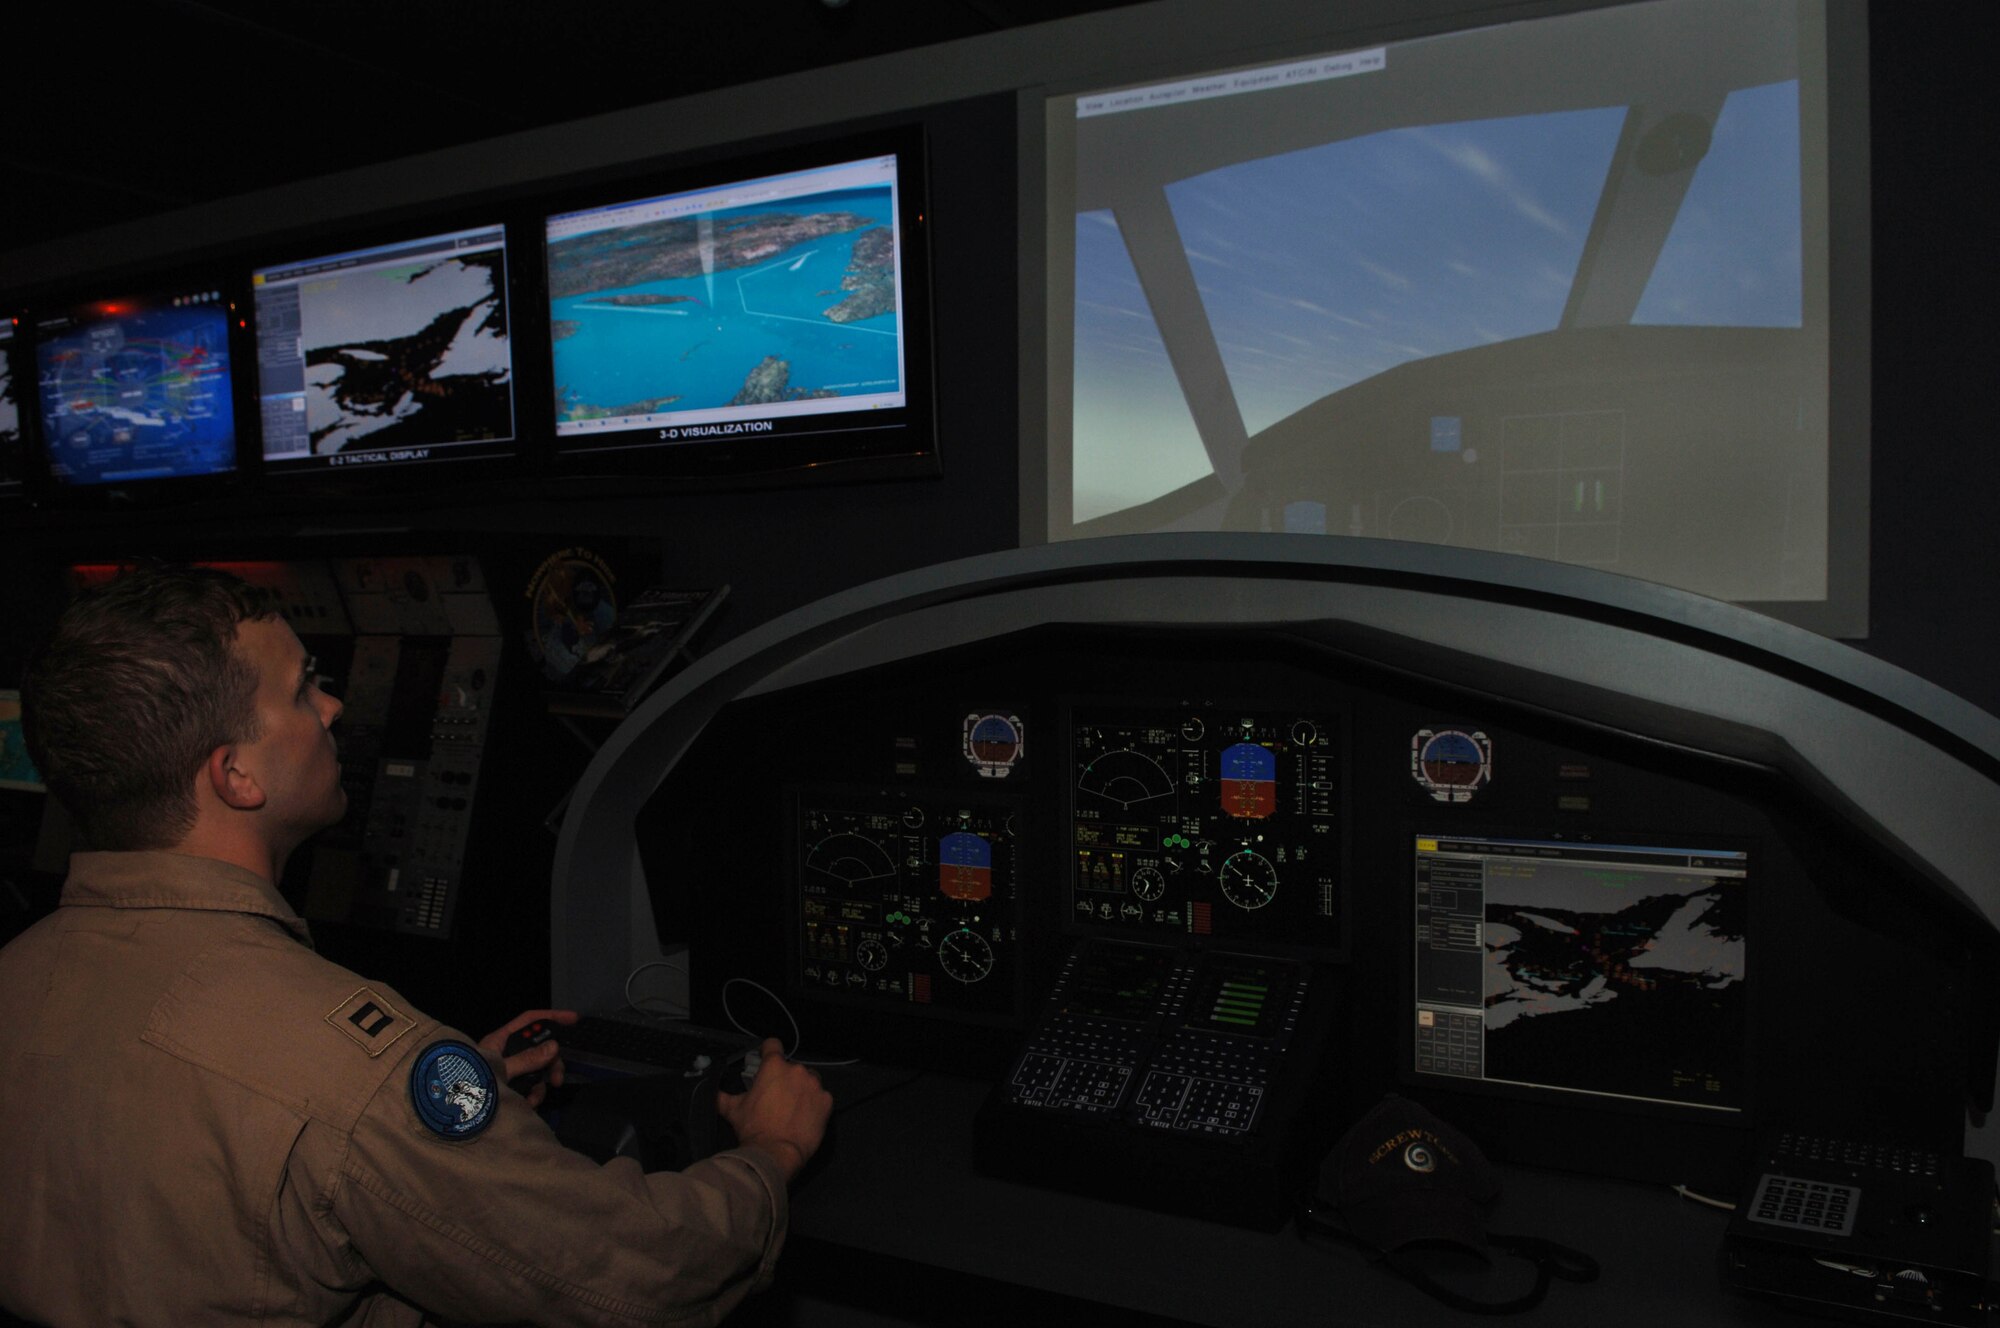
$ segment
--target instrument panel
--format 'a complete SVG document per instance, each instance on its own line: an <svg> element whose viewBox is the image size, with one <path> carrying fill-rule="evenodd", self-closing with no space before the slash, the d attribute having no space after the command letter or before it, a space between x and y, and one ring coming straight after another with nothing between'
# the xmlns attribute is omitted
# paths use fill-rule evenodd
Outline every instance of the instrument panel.
<svg viewBox="0 0 2000 1328"><path fill-rule="evenodd" d="M1159 940L1179 935L1263 941L1332 951L1343 944L1341 718L1340 714L1212 706L1132 708L1077 704L1070 710L1070 867L1068 922L1093 933Z"/></svg>
<svg viewBox="0 0 2000 1328"><path fill-rule="evenodd" d="M1018 1006L1020 911L1017 865L1019 830L1014 804L996 799L816 786L793 789L793 855L797 885L796 977L808 990L865 1002L901 1004L1009 1017Z"/></svg>
<svg viewBox="0 0 2000 1328"><path fill-rule="evenodd" d="M1851 1086L1852 1109L1923 1132L1952 1126L1943 1108L1965 1076L1949 928L1877 900L1894 872L1777 775L1453 686L1448 658L1403 672L1276 635L1052 626L832 679L741 699L724 709L650 805L655 908L689 899L707 974L767 982L840 1053L967 1074L1009 1086L993 1105L992 1166L1021 1151L1020 1127L1075 1173L1102 1177L1106 1152L1129 1153L1115 1189L1161 1170L1164 1140L1185 1140L1187 1158L1286 1150L1326 1099L1350 1111L1398 1085L1533 1163L1579 1157L1611 1174L1714 1174L1756 1114L1811 1107L1794 1087L1819 1073L1823 1047L1785 1035L1825 1017L1825 973L1895 973L1894 998L1855 1003L1853 1017L1884 1033L1914 1009L1940 1012L1919 1037L1880 1036ZM1705 893L1604 869L1620 851L1643 845L1722 846L1757 863L1756 874ZM1523 844L1482 876L1482 900L1417 898L1444 845ZM1424 985L1434 963L1420 939L1443 925L1464 971L1447 991ZM1646 1119L1645 1155L1610 1148L1605 1121ZM1811 919L1810 944L1761 944L1792 917ZM812 743L771 742L810 729Z"/></svg>

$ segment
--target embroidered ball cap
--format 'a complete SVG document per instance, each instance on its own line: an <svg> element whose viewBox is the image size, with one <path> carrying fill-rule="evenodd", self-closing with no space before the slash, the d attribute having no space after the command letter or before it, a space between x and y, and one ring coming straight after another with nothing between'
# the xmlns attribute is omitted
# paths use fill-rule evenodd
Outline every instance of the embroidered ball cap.
<svg viewBox="0 0 2000 1328"><path fill-rule="evenodd" d="M1499 1195L1498 1176L1473 1141L1414 1102L1390 1094L1344 1134L1323 1163L1319 1187L1320 1199L1335 1209L1353 1236L1382 1253L1421 1243L1449 1243L1485 1252L1485 1211Z"/></svg>

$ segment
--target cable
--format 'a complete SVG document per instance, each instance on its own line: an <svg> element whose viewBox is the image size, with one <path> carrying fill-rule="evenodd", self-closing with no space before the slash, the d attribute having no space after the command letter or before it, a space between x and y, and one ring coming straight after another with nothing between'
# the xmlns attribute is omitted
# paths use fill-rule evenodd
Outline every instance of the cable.
<svg viewBox="0 0 2000 1328"><path fill-rule="evenodd" d="M729 994L732 987L740 985L748 986L763 994L783 1013L792 1030L791 1044L783 1049L788 1060L801 1043L802 1035L796 1019L780 997L762 984L751 979L740 977L731 977L724 981L721 991L721 1002L723 1015L738 1032L753 1038L759 1036L735 1017L730 1007Z"/></svg>
<svg viewBox="0 0 2000 1328"><path fill-rule="evenodd" d="M737 1031L753 1038L759 1035L738 1020L730 1008L729 993L731 987L739 984L753 988L770 1000L785 1017L792 1029L792 1043L784 1051L787 1060L813 1068L834 1068L860 1064L859 1058L808 1061L800 1059L795 1054L802 1044L802 1034L798 1021L781 998L762 984L751 979L733 976L723 982L721 997L723 1015Z"/></svg>
<svg viewBox="0 0 2000 1328"><path fill-rule="evenodd" d="M1726 1211L1735 1211L1737 1204L1700 1194L1681 1184L1676 1184L1670 1188L1683 1199Z"/></svg>
<svg viewBox="0 0 2000 1328"><path fill-rule="evenodd" d="M669 959L644 962L630 971L622 984L627 1009L644 1014L660 1013L639 1004L632 994L632 983L639 975L652 968L666 968L676 970L688 977L688 971L685 965ZM673 1021L687 1021L691 1016L691 1012L684 1008L670 1007L663 1017Z"/></svg>

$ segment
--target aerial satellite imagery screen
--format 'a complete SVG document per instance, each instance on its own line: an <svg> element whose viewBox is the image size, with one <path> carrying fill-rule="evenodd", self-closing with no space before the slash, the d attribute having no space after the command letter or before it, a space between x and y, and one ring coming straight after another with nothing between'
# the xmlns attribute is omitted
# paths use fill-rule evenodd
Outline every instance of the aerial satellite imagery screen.
<svg viewBox="0 0 2000 1328"><path fill-rule="evenodd" d="M565 449L699 441L785 431L773 421L788 420L793 430L853 412L906 405L902 264L896 155L890 154L550 217L547 252L557 435Z"/></svg>
<svg viewBox="0 0 2000 1328"><path fill-rule="evenodd" d="M221 474L236 467L227 306L218 290L147 300L120 300L84 305L38 321L36 349L40 417L50 477L61 485L98 486Z"/></svg>
<svg viewBox="0 0 2000 1328"><path fill-rule="evenodd" d="M274 471L467 459L500 450L515 437L504 227L494 225L424 237L262 269L253 274L259 362L259 390L265 464Z"/></svg>

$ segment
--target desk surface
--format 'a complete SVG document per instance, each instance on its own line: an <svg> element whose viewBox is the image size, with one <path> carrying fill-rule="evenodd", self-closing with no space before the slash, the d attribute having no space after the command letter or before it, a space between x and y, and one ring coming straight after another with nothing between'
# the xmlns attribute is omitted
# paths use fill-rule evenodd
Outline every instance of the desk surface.
<svg viewBox="0 0 2000 1328"><path fill-rule="evenodd" d="M1136 1315L1239 1328L1294 1328L1301 1323L1382 1327L1466 1320L1350 1248L1302 1241L1290 1226L1276 1233L1252 1231L994 1179L974 1170L971 1121L987 1090L975 1080L868 1067L828 1075L838 1099L856 1104L837 1115L835 1140L824 1166L793 1198L793 1232L821 1278L851 1255L857 1278L870 1263L935 1270L945 1288L952 1276L984 1279L1036 1295L1108 1306ZM1724 1291L1716 1269L1728 1213L1685 1200L1665 1189L1503 1166L1503 1195L1489 1229L1542 1236L1586 1251L1600 1262L1603 1276L1593 1285L1554 1283L1543 1306L1514 1320L1533 1325L1769 1325L1801 1322L1791 1313ZM1473 1293L1497 1300L1517 1293L1533 1282L1525 1262L1504 1258L1485 1289ZM866 1288L849 1288L854 1303L867 1303Z"/></svg>

